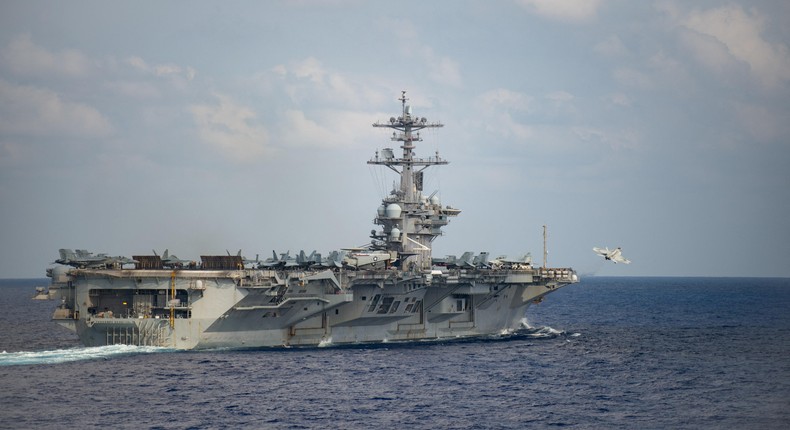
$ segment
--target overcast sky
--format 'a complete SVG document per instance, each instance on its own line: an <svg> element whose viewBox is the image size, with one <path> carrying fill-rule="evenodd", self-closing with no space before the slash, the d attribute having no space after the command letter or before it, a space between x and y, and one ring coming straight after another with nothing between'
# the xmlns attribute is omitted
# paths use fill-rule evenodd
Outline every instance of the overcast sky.
<svg viewBox="0 0 790 430"><path fill-rule="evenodd" d="M423 133L417 156L432 156L436 150L451 164L426 171L426 193L438 190L443 204L463 209L434 244L434 256L484 251L515 256L529 251L541 262L543 223L549 229L549 266L574 266L582 275L790 276L790 1L701 1L555 0L388 2L303 0L275 2L121 2L5 1L0 4L0 278L41 277L63 247L130 256L165 250L187 259L243 249L246 257L299 250L324 252L367 243L376 209L396 178L387 170L365 164L376 150L391 145L388 131L370 125L398 114L400 90L406 90L415 114L446 125ZM606 264L591 251L593 246L621 247L631 266Z"/></svg>

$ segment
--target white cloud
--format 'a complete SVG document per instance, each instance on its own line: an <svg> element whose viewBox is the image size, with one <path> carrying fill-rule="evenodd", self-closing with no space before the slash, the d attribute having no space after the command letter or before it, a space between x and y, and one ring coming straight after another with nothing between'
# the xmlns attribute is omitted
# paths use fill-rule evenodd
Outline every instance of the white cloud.
<svg viewBox="0 0 790 430"><path fill-rule="evenodd" d="M319 145L332 145L332 135L329 130L321 126L313 120L308 119L302 111L294 110L288 110L284 112L284 122L285 126L282 132L282 142L286 145L304 146Z"/></svg>
<svg viewBox="0 0 790 430"><path fill-rule="evenodd" d="M513 113L524 114L530 110L532 98L524 94L500 88L488 91L479 96L480 101L480 105L483 109L482 113L484 117L485 127L488 132L495 133L503 137L508 138L512 137L521 140L526 140L533 136L534 132L532 128L513 119Z"/></svg>
<svg viewBox="0 0 790 430"><path fill-rule="evenodd" d="M611 35L605 40L600 42L594 46L594 51L609 57L616 57L621 56L627 53L627 50L625 46L617 35Z"/></svg>
<svg viewBox="0 0 790 430"><path fill-rule="evenodd" d="M381 133L372 127L360 129L359 126L372 123L370 112L361 112L334 110L316 112L309 116L301 110L289 109L284 112L282 124L277 140L283 146L313 147L324 148L345 148L362 145L382 138ZM338 126L342 124L350 125L352 127Z"/></svg>
<svg viewBox="0 0 790 430"><path fill-rule="evenodd" d="M288 70L284 65L280 64L275 66L270 70L278 76L283 77L283 78L287 76Z"/></svg>
<svg viewBox="0 0 790 430"><path fill-rule="evenodd" d="M648 59L647 65L651 70L652 74L658 78L664 83L680 89L688 88L692 84L684 63L663 51L659 51Z"/></svg>
<svg viewBox="0 0 790 430"><path fill-rule="evenodd" d="M651 89L655 86L653 78L647 74L629 67L615 69L613 73L616 81L623 85L643 89Z"/></svg>
<svg viewBox="0 0 790 430"><path fill-rule="evenodd" d="M702 36L711 38L707 40L686 39L689 46L698 54L697 58L707 66L714 69L722 69L731 61L723 51L740 61L747 63L752 74L767 86L773 86L781 82L790 80L790 56L786 45L769 43L762 37L766 19L755 10L748 12L744 11L741 6L728 5L719 8L702 11L696 10L678 19L680 24Z"/></svg>
<svg viewBox="0 0 790 430"><path fill-rule="evenodd" d="M67 99L69 93L99 86L125 96L139 99L160 97L165 89L155 81L161 77L171 88L182 89L198 74L194 68L181 66L173 63L150 65L140 56L131 56L120 62L111 57L102 59L90 58L77 50L69 49L56 52L37 45L28 34L22 34L13 38L8 45L0 50L0 68L25 79L34 78L67 78L76 83L61 88L57 93L59 98ZM133 80L129 80L129 71L144 75L142 81L138 75ZM75 115L87 115L84 107L75 111ZM48 82L48 86L59 84L52 82Z"/></svg>
<svg viewBox="0 0 790 430"><path fill-rule="evenodd" d="M152 99L161 97L161 92L153 83L148 82L118 81L105 83L104 87L111 91L112 91L125 97L139 99Z"/></svg>
<svg viewBox="0 0 790 430"><path fill-rule="evenodd" d="M726 46L718 41L714 38L707 36L702 36L698 33L694 32L684 32L679 35L681 43L690 51L692 59L704 65L708 71L715 73L716 76L721 77L728 75L739 68L738 60L731 55Z"/></svg>
<svg viewBox="0 0 790 430"><path fill-rule="evenodd" d="M546 98L552 101L560 103L568 102L573 101L575 97L571 94L567 92L563 91L557 91L551 93L546 96Z"/></svg>
<svg viewBox="0 0 790 430"><path fill-rule="evenodd" d="M23 76L57 76L82 77L88 75L93 66L90 60L78 50L65 50L58 52L52 52L34 43L30 34L23 34L15 37L3 50L1 55L2 63L14 73Z"/></svg>
<svg viewBox="0 0 790 430"><path fill-rule="evenodd" d="M192 105L189 109L198 127L198 135L206 143L212 146L222 155L237 162L252 162L271 152L268 143L268 133L264 127L255 123L256 114L249 108L237 104L227 96L217 94L218 104L214 105Z"/></svg>
<svg viewBox="0 0 790 430"><path fill-rule="evenodd" d="M38 160L35 155L37 152L31 145L14 141L10 141L0 140L0 167L7 168L17 168L30 160ZM4 185L0 180L0 201L2 201L2 196L4 189Z"/></svg>
<svg viewBox="0 0 790 430"><path fill-rule="evenodd" d="M97 137L106 136L113 132L113 128L108 120L95 108L86 104L65 100L57 94L49 90L28 86L19 86L0 80L0 133L5 134L40 136L58 136L63 135L83 137Z"/></svg>
<svg viewBox="0 0 790 430"><path fill-rule="evenodd" d="M687 92L694 88L691 78L686 68L686 64L663 51L659 51L643 60L641 65L635 63L625 66L616 68L613 72L614 79L621 85L642 90L672 90L676 92Z"/></svg>
<svg viewBox="0 0 790 430"><path fill-rule="evenodd" d="M416 57L421 60L427 70L427 74L430 79L436 83L458 87L462 84L462 78L458 62L448 56L444 56L435 53L432 47L420 41L418 37L418 32L412 23L405 21L394 21L387 23L398 40L399 49L402 55L408 58Z"/></svg>
<svg viewBox="0 0 790 430"><path fill-rule="evenodd" d="M501 89L490 90L481 95L480 98L484 106L489 109L502 108L524 111L529 110L532 98L524 94L500 88Z"/></svg>
<svg viewBox="0 0 790 430"><path fill-rule="evenodd" d="M189 81L193 80L197 74L196 70L189 66L184 67L173 63L159 64L150 65L143 59L137 56L132 56L125 59L123 62L135 70L147 75L151 75L163 78L168 78L178 87L183 87Z"/></svg>
<svg viewBox="0 0 790 430"><path fill-rule="evenodd" d="M141 57L133 56L126 59L125 63L131 66L135 69L144 72L148 73L151 69L145 61Z"/></svg>
<svg viewBox="0 0 790 430"><path fill-rule="evenodd" d="M316 100L340 100L352 103L356 102L356 93L352 87L348 85L347 80L338 74L328 71L319 60L313 57L309 57L293 63L289 66L283 65L277 65L271 71L284 82L283 88L293 102L300 103L305 99Z"/></svg>
<svg viewBox="0 0 790 430"><path fill-rule="evenodd" d="M638 143L639 137L637 133L631 130L610 131L592 127L573 127L572 132L581 140L587 142L603 144L615 150L620 149L632 149L636 147Z"/></svg>
<svg viewBox="0 0 790 430"><path fill-rule="evenodd" d="M428 69L428 74L429 78L436 82L457 87L461 85L462 81L459 65L456 61L446 56L439 56L434 53L432 48L428 46L423 46L419 51L419 55L425 63Z"/></svg>
<svg viewBox="0 0 790 430"><path fill-rule="evenodd" d="M631 106L632 102L630 98L626 95L622 93L614 93L607 96L606 98L612 105L627 107Z"/></svg>
<svg viewBox="0 0 790 430"><path fill-rule="evenodd" d="M557 91L550 93L545 96L548 100L557 105L566 105L572 102L576 98L571 94L564 91Z"/></svg>
<svg viewBox="0 0 790 430"><path fill-rule="evenodd" d="M601 0L517 0L517 3L526 9L542 16L552 19L569 22L574 22L585 21L594 18L601 3Z"/></svg>
<svg viewBox="0 0 790 430"><path fill-rule="evenodd" d="M741 126L749 135L749 142L755 141L763 143L768 142L781 142L786 144L789 142L783 141L783 136L790 136L790 129L788 126L787 120L784 116L787 112L776 111L765 106L743 103L737 103L734 105L735 117Z"/></svg>
<svg viewBox="0 0 790 430"><path fill-rule="evenodd" d="M166 64L162 65L159 65L154 68L156 76L161 76L178 75L182 73L182 69L178 66L173 64Z"/></svg>
<svg viewBox="0 0 790 430"><path fill-rule="evenodd" d="M497 122L489 127L489 131L495 131L506 137L513 137L519 140L524 140L528 139L534 135L534 131L531 127L515 121L509 113L506 113L499 115Z"/></svg>
<svg viewBox="0 0 790 430"><path fill-rule="evenodd" d="M342 74L331 68L325 66L318 58L309 57L305 59L293 62L287 65L283 64L276 65L266 73L257 76L252 84L268 93L275 91L284 91L292 103L298 106L308 102L313 106L322 105L336 107L345 105L359 107L389 99L389 94L384 97L377 88L373 88L366 84L370 80Z"/></svg>
<svg viewBox="0 0 790 430"><path fill-rule="evenodd" d="M564 116L576 112L575 100L575 96L565 91L556 91L546 95L545 98L548 102L547 111L552 114L556 115L560 114Z"/></svg>
<svg viewBox="0 0 790 430"><path fill-rule="evenodd" d="M277 117L276 124L268 130L272 133L272 145L279 149L286 147L337 148L345 148L356 145L363 141L358 126L373 123L377 119L370 112L369 107L386 99L392 99L392 94L382 95L380 91L365 84L370 80L350 77L324 65L321 60L315 57L309 57L286 64L279 64L256 76L251 85L264 92L269 99L286 99L272 107L272 113ZM348 106L353 106L353 110L349 110Z"/></svg>
<svg viewBox="0 0 790 430"><path fill-rule="evenodd" d="M310 57L296 64L290 71L299 79L307 79L316 84L323 84L326 73L320 61L313 57Z"/></svg>

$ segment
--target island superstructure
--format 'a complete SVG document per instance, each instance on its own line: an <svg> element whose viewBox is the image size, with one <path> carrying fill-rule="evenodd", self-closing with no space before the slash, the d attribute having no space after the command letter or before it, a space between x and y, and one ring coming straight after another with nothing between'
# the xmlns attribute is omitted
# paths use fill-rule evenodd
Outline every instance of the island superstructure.
<svg viewBox="0 0 790 430"><path fill-rule="evenodd" d="M266 260L247 260L241 255L202 255L199 261L180 260L167 254L139 255L128 258L61 249L61 259L47 271L52 280L50 291L61 301L53 316L54 321L75 331L85 346L122 344L156 346L181 349L240 348L337 344L467 337L503 333L521 328L527 308L558 288L579 281L574 269L534 266L529 254L519 258L498 257L490 260L488 252L465 252L462 256L432 257L432 245L452 217L460 215L460 209L442 205L436 191L425 196L423 176L428 167L449 164L438 155L417 159L414 151L422 129L444 126L413 114L403 91L400 115L372 126L393 129L392 141L399 143L399 155L390 147L377 152L367 164L384 166L398 174L399 181L377 209L369 246L333 251L325 257L317 253L277 254Z"/></svg>

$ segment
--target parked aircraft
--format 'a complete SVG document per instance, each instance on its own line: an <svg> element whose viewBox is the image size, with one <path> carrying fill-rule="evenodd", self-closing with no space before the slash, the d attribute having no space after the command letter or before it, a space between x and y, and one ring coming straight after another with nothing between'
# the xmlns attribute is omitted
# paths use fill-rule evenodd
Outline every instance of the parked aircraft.
<svg viewBox="0 0 790 430"><path fill-rule="evenodd" d="M332 251L327 258L322 258L320 254L318 254L316 263L315 263L314 267L321 268L340 268L343 266L343 262L347 254L347 251Z"/></svg>
<svg viewBox="0 0 790 430"><path fill-rule="evenodd" d="M504 267L508 266L511 267L528 266L532 264L532 258L530 252L520 257L513 259L503 255L498 257L491 262L492 266L500 267Z"/></svg>
<svg viewBox="0 0 790 430"><path fill-rule="evenodd" d="M265 260L260 265L261 267L272 268L288 268L293 267L298 265L296 258L290 256L290 251L285 253L281 253L279 259L276 252L273 249L272 253L273 257Z"/></svg>
<svg viewBox="0 0 790 430"><path fill-rule="evenodd" d="M122 266L125 264L132 264L138 261L121 256L109 256L104 253L94 255L93 253L83 249L79 249L75 252L70 249L59 249L60 258L54 263L68 265L79 268L106 268L114 266Z"/></svg>
<svg viewBox="0 0 790 430"><path fill-rule="evenodd" d="M364 251L350 252L343 258L343 264L355 269L365 268L384 267L391 261L392 257L389 252L383 251L372 251L366 250Z"/></svg>
<svg viewBox="0 0 790 430"><path fill-rule="evenodd" d="M490 268L490 265L488 260L489 258L489 253L487 252L481 252L478 256L474 257L473 264L475 267L482 268Z"/></svg>
<svg viewBox="0 0 790 430"><path fill-rule="evenodd" d="M474 268L490 268L494 262L489 262L489 252L482 252L476 256L472 251L467 251L459 257L453 255L449 255L444 258L439 258L433 259L433 264L450 268L465 268L469 269Z"/></svg>
<svg viewBox="0 0 790 430"><path fill-rule="evenodd" d="M254 260L250 260L243 256L242 255L242 251L243 250L239 249L236 255L237 256L242 260L242 264L246 267L249 266L253 267L257 267L261 262L259 260L259 256L260 255L256 254L256 259ZM228 256L231 256L231 253L226 249Z"/></svg>
<svg viewBox="0 0 790 430"><path fill-rule="evenodd" d="M179 268L187 264L191 263L191 260L183 260L174 255L169 255L169 251L167 248L163 253L161 257L163 267ZM155 250L152 250L154 255L158 255Z"/></svg>

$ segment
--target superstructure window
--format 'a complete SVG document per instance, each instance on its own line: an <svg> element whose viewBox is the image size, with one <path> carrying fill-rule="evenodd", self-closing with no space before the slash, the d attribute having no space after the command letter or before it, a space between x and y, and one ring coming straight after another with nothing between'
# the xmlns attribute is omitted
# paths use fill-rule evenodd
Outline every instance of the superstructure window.
<svg viewBox="0 0 790 430"><path fill-rule="evenodd" d="M394 298L392 297L384 297L380 306L377 313L380 314L384 314L388 313L389 309L393 302Z"/></svg>
<svg viewBox="0 0 790 430"><path fill-rule="evenodd" d="M380 294L376 294L373 298L370 306L368 310L368 312L372 312L376 310L376 306L377 306L381 296Z"/></svg>

